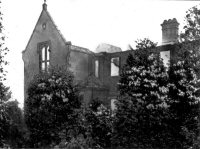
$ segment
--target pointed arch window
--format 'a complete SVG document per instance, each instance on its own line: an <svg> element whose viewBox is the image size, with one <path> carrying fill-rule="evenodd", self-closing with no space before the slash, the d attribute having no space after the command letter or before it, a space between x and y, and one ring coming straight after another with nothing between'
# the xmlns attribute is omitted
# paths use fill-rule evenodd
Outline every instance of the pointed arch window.
<svg viewBox="0 0 200 149"><path fill-rule="evenodd" d="M41 42L43 43L39 43L38 48L39 46L39 66L40 72L48 72L48 71L50 64L50 42Z"/></svg>

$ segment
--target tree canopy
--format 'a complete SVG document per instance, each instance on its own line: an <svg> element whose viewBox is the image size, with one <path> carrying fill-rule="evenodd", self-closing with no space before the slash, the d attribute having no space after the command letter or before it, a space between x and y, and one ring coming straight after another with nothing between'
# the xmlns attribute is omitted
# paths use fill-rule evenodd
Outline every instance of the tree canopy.
<svg viewBox="0 0 200 149"><path fill-rule="evenodd" d="M56 67L52 69L47 73L36 75L30 84L28 88L28 97L25 103L26 108L25 111L25 118L27 126L30 132L30 139L31 147L37 147L47 145L54 143L58 143L60 140L59 135L64 129L66 133L71 129L76 127L78 119L78 115L77 114L76 109L80 109L81 105L81 102L78 97L78 91L73 81L73 76L70 72L66 70L61 68Z"/></svg>
<svg viewBox="0 0 200 149"><path fill-rule="evenodd" d="M192 146L197 138L198 134L199 106L199 83L197 75L199 74L199 56L197 44L191 43L178 44L174 45L174 49L178 54L170 61L170 65L167 70L163 63L159 51L155 48L155 44L150 45L142 45L147 43L146 39L137 45L138 49L135 50L133 54L128 56L127 61L122 70L122 74L120 76L119 86L120 96L116 103L117 105L116 115L114 121L114 139L116 144L124 147L147 148L187 148Z"/></svg>
<svg viewBox="0 0 200 149"><path fill-rule="evenodd" d="M168 75L161 58L159 52L155 50L155 44L148 39L144 39L137 42L137 48L134 52L134 55L129 55L126 63L123 68L122 73L120 77L119 85L120 97L117 103L116 119L114 127L116 131L116 135L117 143L122 146L127 145L126 147L135 147L139 148L144 147L155 147L162 144L161 148L165 146L164 137L167 134L164 122L168 115L167 111L168 105L167 97L168 91L167 85Z"/></svg>
<svg viewBox="0 0 200 149"><path fill-rule="evenodd" d="M183 30L183 33L182 31L180 38L181 36L181 40L186 41L191 41L196 39L200 39L200 12L199 5L195 6L191 8L187 11L186 10L185 23Z"/></svg>
<svg viewBox="0 0 200 149"><path fill-rule="evenodd" d="M171 125L170 129L174 139L174 144L177 144L179 148L188 148L192 146L197 138L198 134L199 113L200 89L199 74L200 70L199 67L200 63L200 59L199 46L198 47L199 42L195 43L196 42L185 42L187 43L182 43L175 46L176 53L176 57L172 58L171 63L169 70L169 93L170 105L169 109L171 116L169 121Z"/></svg>

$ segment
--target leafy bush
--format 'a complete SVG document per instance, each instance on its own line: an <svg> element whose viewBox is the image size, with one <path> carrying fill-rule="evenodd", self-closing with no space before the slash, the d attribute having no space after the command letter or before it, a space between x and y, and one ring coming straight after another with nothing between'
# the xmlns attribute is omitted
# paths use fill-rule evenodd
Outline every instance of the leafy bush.
<svg viewBox="0 0 200 149"><path fill-rule="evenodd" d="M63 68L57 67L51 69L48 73L44 73L36 76L32 81L28 89L28 98L25 102L25 118L27 126L30 132L30 146L33 147L47 146L53 143L57 144L60 142L59 133L64 130L67 132L72 128L75 128L77 125L78 117L77 113L77 109L80 109L81 105L81 101L78 97L78 91L73 81L73 75L68 71L62 67Z"/></svg>
<svg viewBox="0 0 200 149"><path fill-rule="evenodd" d="M92 139L91 146L94 147L101 148L99 147L106 148L111 147L112 128L112 119L110 111L111 110L106 107L105 107L101 101L97 99L95 99L89 104L89 108L86 110L85 115L86 122L87 128L88 133L92 136L90 136Z"/></svg>

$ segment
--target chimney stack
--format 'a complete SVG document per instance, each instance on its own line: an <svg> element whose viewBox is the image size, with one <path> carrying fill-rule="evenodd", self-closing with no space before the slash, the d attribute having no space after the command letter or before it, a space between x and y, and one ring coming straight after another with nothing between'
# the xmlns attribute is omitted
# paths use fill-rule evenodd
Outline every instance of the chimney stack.
<svg viewBox="0 0 200 149"><path fill-rule="evenodd" d="M178 42L178 38L179 24L175 18L174 17L171 21L171 19L167 20L164 20L163 24L161 24L162 28L162 43L163 45L168 44L172 44L176 42Z"/></svg>

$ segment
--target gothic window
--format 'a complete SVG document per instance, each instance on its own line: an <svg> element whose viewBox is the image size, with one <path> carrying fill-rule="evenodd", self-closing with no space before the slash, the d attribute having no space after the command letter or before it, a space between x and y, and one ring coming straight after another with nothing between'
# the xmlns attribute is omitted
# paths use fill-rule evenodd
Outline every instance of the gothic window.
<svg viewBox="0 0 200 149"><path fill-rule="evenodd" d="M119 76L119 57L113 57L115 58L111 58L111 76Z"/></svg>
<svg viewBox="0 0 200 149"><path fill-rule="evenodd" d="M99 60L95 60L95 77L99 77Z"/></svg>
<svg viewBox="0 0 200 149"><path fill-rule="evenodd" d="M43 43L39 43L39 67L41 72L47 72L49 68L50 64L50 46L49 42L45 42Z"/></svg>

